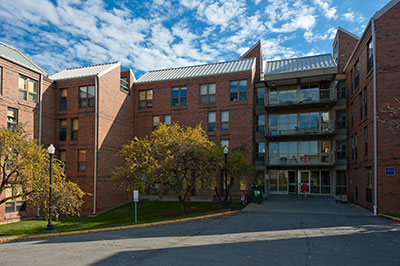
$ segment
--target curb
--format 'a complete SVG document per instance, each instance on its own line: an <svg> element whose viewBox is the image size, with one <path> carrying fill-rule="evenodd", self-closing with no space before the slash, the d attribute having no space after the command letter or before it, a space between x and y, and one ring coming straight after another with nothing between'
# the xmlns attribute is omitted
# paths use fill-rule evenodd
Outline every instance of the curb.
<svg viewBox="0 0 400 266"><path fill-rule="evenodd" d="M154 222L141 224L130 225L120 226L105 228L92 229L67 232L55 233L44 234L32 235L25 235L5 237L0 238L0 243L5 243L21 241L32 240L45 239L57 237L79 235L90 234L104 232L118 231L131 229L142 228L164 225L181 223L195 221L222 217L239 213L240 209L236 211L230 211L200 216L177 219L158 222Z"/></svg>
<svg viewBox="0 0 400 266"><path fill-rule="evenodd" d="M400 218L394 217L389 215L383 214L377 214L380 216L393 221L393 222L398 223L400 224Z"/></svg>

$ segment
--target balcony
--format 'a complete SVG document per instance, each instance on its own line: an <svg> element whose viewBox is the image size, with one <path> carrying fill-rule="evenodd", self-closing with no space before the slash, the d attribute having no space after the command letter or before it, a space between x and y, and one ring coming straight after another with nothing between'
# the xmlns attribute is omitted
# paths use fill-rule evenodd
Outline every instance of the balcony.
<svg viewBox="0 0 400 266"><path fill-rule="evenodd" d="M271 154L267 156L267 165L272 166L300 166L298 165L305 166L330 166L334 165L335 161L335 157L333 152L329 152L325 153L312 154L298 153L287 153Z"/></svg>
<svg viewBox="0 0 400 266"><path fill-rule="evenodd" d="M323 89L313 88L314 89L296 90L284 90L270 91L265 97L265 107L270 110L276 110L282 108L288 107L303 108L316 107L333 105L336 101L336 93L334 88L327 89Z"/></svg>
<svg viewBox="0 0 400 266"><path fill-rule="evenodd" d="M301 136L326 135L331 135L335 134L335 125L334 121L328 121L326 122L322 122L320 123L316 122L304 124L291 123L287 124L280 124L279 127L268 125L266 125L265 134L267 138L271 138L283 136L294 136L292 135Z"/></svg>

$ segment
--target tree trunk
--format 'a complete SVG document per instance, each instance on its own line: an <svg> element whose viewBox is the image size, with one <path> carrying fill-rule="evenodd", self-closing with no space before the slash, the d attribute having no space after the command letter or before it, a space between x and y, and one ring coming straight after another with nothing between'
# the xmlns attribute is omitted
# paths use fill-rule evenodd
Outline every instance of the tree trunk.
<svg viewBox="0 0 400 266"><path fill-rule="evenodd" d="M185 198L179 197L180 206L182 213L185 213Z"/></svg>

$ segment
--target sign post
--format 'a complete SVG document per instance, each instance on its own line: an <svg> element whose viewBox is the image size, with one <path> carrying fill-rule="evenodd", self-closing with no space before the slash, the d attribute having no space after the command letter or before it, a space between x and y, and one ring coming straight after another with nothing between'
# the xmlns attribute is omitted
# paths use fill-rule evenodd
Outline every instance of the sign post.
<svg viewBox="0 0 400 266"><path fill-rule="evenodd" d="M138 190L134 190L133 193L133 197L135 205L135 225L137 222L137 203L139 200L139 192Z"/></svg>

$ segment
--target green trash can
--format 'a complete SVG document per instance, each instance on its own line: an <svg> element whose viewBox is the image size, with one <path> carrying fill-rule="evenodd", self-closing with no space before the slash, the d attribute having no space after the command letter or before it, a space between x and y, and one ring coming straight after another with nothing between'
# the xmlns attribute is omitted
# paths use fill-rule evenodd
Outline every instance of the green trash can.
<svg viewBox="0 0 400 266"><path fill-rule="evenodd" d="M261 185L253 185L252 188L252 202L257 203L261 203L263 202L262 187Z"/></svg>

